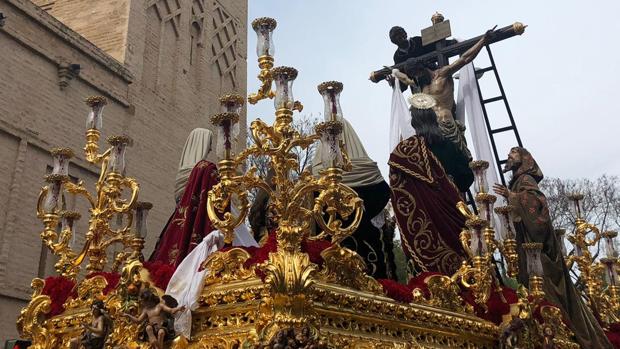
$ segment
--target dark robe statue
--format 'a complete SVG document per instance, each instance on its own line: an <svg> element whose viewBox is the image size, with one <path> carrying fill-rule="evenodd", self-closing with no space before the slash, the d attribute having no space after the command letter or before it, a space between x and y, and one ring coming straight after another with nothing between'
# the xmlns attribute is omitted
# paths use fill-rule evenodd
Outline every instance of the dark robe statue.
<svg viewBox="0 0 620 349"><path fill-rule="evenodd" d="M434 45L422 46L422 40L420 36L409 37L408 42L409 44L407 49L397 48L393 56L394 64L397 64L405 61L410 58L417 57L434 51Z"/></svg>
<svg viewBox="0 0 620 349"><path fill-rule="evenodd" d="M396 268L394 260L393 247L392 241L394 236L386 235L382 227L378 227L372 222L373 218L383 215L383 211L390 199L390 188L384 180L376 184L359 187L351 187L364 202L364 212L359 227L353 234L342 241L341 245L354 251L364 258L370 275L377 279L396 279ZM345 225L350 223L351 218L345 221Z"/></svg>
<svg viewBox="0 0 620 349"><path fill-rule="evenodd" d="M177 267L187 254L193 250L211 231L215 230L207 214L207 205L208 193L219 180L216 165L206 160L202 160L195 165L190 175L184 192L172 216L162 231L154 251L149 260L154 261L160 261Z"/></svg>
<svg viewBox="0 0 620 349"><path fill-rule="evenodd" d="M389 34L391 42L395 44L397 48L393 56L394 63L395 65L406 61L411 58L415 58L435 51L436 47L436 43L432 43L427 45L422 45L422 37L418 36L408 37L406 32L402 27L396 26L391 29ZM431 59L421 63L429 69L434 70L439 67L436 59ZM443 40L445 47L456 43L456 40ZM401 84L401 90L404 91L407 89L407 85ZM411 86L412 92L416 93L414 86Z"/></svg>
<svg viewBox="0 0 620 349"><path fill-rule="evenodd" d="M342 117L343 129L342 138L344 142L346 151L351 162L351 170L344 173L342 183L353 189L364 202L364 210L360 224L354 233L343 240L341 245L358 253L365 261L368 273L376 279L396 279L394 258L392 247L391 237L384 233L383 226L385 222L383 211L389 201L390 195L390 188L384 179L376 163L368 155L361 140L348 120ZM319 146L315 153L312 166L313 173L317 175L324 169L330 166L322 160L326 150ZM353 218L352 216L343 222L345 226L349 224Z"/></svg>
<svg viewBox="0 0 620 349"><path fill-rule="evenodd" d="M525 242L543 243L543 252L541 257L544 273L544 280L543 289L545 293L545 298L556 305L565 312L580 345L584 348L612 348L596 319L581 297L579 292L571 281L570 276L561 252L560 241L554 233L547 202L545 196L540 190L538 184L543 178L542 172L529 152L523 148L517 147L512 149L506 166L506 170L512 170L513 175L509 184L508 201L516 210L515 227L519 258L519 282L527 286L529 285L525 253L520 246Z"/></svg>
<svg viewBox="0 0 620 349"><path fill-rule="evenodd" d="M460 267L462 260L467 257L458 237L465 224L465 219L456 208L456 204L462 200L459 190L448 176L441 163L428 147L426 139L420 136L413 136L399 143L389 158L390 172L390 183L392 194L392 204L399 228L404 252L408 258L410 271L415 274L422 272L439 272L451 276ZM447 158L460 155L456 149L447 147L445 152L454 151Z"/></svg>
<svg viewBox="0 0 620 349"><path fill-rule="evenodd" d="M394 64L399 64L411 58L417 57L432 52L434 49L434 45L422 46L422 38L418 36L408 38L406 31L402 27L396 26L391 29L389 34L391 42L395 44L397 48L393 56ZM428 64L430 69L434 69L437 67L436 63ZM408 87L404 84L401 84L401 91L405 91ZM414 92L414 88L412 86L412 92Z"/></svg>

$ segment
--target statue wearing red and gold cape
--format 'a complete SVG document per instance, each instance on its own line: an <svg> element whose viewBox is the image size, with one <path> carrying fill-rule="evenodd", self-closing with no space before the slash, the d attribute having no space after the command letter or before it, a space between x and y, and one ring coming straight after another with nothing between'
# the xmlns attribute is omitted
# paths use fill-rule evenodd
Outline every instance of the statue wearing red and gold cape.
<svg viewBox="0 0 620 349"><path fill-rule="evenodd" d="M175 211L162 231L154 251L149 260L153 262L159 261L171 265L176 268L181 262L214 228L208 216L206 209L207 205L208 193L219 180L216 165L205 159L210 151L212 135L210 130L198 128L192 131L185 145L179 167L176 183L176 190L178 202Z"/></svg>
<svg viewBox="0 0 620 349"><path fill-rule="evenodd" d="M456 208L457 203L462 200L460 193L466 191L473 182L473 174L469 166L469 160L457 146L442 135L433 107L437 104L432 96L422 93L416 93L410 99L411 123L417 134L400 142L391 154L389 161L392 204L399 228L403 250L408 258L408 267L411 274L417 274L421 272L438 272L449 276L457 271L466 255L458 237L465 224L465 219Z"/></svg>
<svg viewBox="0 0 620 349"><path fill-rule="evenodd" d="M451 276L460 266L465 254L458 237L465 224L465 218L456 210L456 205L461 199L460 193L444 170L440 162L427 146L425 139L419 136L413 136L399 143L392 153L389 160L390 170L390 184L392 192L392 204L399 227L403 249L408 258L410 271L415 274L422 272L438 272Z"/></svg>

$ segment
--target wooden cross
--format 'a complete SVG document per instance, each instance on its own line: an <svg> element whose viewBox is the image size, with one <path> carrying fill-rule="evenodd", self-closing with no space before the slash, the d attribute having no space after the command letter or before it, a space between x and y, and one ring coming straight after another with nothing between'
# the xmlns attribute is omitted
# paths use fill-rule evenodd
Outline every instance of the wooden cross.
<svg viewBox="0 0 620 349"><path fill-rule="evenodd" d="M444 20L444 16L436 12L431 19L433 25L427 28L421 30L422 45L426 46L430 44L435 44L435 51L439 51L449 45L446 39L451 36L451 29L449 20ZM442 54L437 54L437 62L440 67L448 64L448 58Z"/></svg>
<svg viewBox="0 0 620 349"><path fill-rule="evenodd" d="M448 45L445 39L451 35L449 20L445 22L440 14L433 15L433 26L426 28L422 31L422 41L424 45L435 43L435 50L426 54L416 57L410 58L405 61L398 64L375 71L371 73L370 80L376 83L384 79L391 74L393 69L397 69L405 73L409 72L416 63L431 63L436 62L441 66L447 65L450 57L460 55L469 49L482 38L485 34L463 41ZM513 24L496 30L489 44L501 41L523 33L526 26L519 22ZM436 19L437 15L441 16Z"/></svg>

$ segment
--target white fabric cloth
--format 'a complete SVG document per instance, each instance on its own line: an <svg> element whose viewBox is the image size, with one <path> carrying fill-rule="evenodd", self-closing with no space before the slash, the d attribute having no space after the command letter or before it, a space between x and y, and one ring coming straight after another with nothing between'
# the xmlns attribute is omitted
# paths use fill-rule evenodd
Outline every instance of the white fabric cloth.
<svg viewBox="0 0 620 349"><path fill-rule="evenodd" d="M473 63L469 63L460 70L459 74L459 85L457 99L457 120L463 122L467 119L471 135L475 153L475 159L489 161L489 169L486 171L487 181L491 187L494 183L500 183L497 165L491 148L489 135L484 118L484 114L480 100ZM496 227L501 223L494 214L494 223ZM495 206L502 206L499 203ZM473 188L471 192L475 192Z"/></svg>
<svg viewBox="0 0 620 349"><path fill-rule="evenodd" d="M195 165L200 161L206 159L212 147L213 132L203 128L196 128L190 132L185 144L183 150L179 164L178 171L175 182L175 200L178 202L184 191L189 177Z"/></svg>
<svg viewBox="0 0 620 349"><path fill-rule="evenodd" d="M415 135L415 131L411 124L411 115L406 101L400 87L400 79L395 79L392 96L390 125L389 152L391 153L401 141Z"/></svg>
<svg viewBox="0 0 620 349"><path fill-rule="evenodd" d="M381 211L380 213L371 219L371 223L378 229L382 229L385 224L385 215L384 211Z"/></svg>
<svg viewBox="0 0 620 349"><path fill-rule="evenodd" d="M184 305L186 309L175 316L175 331L180 334L189 339L191 334L191 311L197 309L198 305L198 301L208 270L199 271L201 264L212 254L224 246L224 236L222 232L216 230L207 235L183 260L179 265L170 280L167 288L165 294L172 296L177 300L180 306ZM258 244L252 236L246 226L243 224L235 229L235 236L233 242L233 246L241 246L248 247L253 246L258 247Z"/></svg>
<svg viewBox="0 0 620 349"><path fill-rule="evenodd" d="M463 122L467 119L474 149L477 160L484 160L489 162L489 168L487 171L487 180L489 184L499 183L498 171L493 152L491 148L488 131L485 123L483 110L480 102L473 63L469 63L460 70L458 95L457 100L457 120Z"/></svg>

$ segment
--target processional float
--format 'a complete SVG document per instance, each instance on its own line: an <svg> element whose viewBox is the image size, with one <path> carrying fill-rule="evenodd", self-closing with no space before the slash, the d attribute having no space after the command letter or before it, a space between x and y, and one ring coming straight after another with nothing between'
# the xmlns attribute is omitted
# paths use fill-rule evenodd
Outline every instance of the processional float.
<svg viewBox="0 0 620 349"><path fill-rule="evenodd" d="M496 197L489 193L485 175L488 162L474 162L479 215L472 214L464 203L458 207L468 220L460 239L469 256L455 275L429 275L420 286L409 290L409 301L397 301L385 295L383 284L366 274L363 258L339 243L355 231L361 220L363 204L354 191L340 182L349 165L342 138L342 110L338 99L344 85L334 81L322 82L317 88L325 103L325 121L317 125L313 135L302 135L292 127L294 111L304 108L293 96L292 87L298 71L289 67L274 67L272 34L277 21L263 17L251 22L257 34L261 87L247 98L253 104L265 99L274 99L276 119L271 126L257 118L250 127L253 144L235 155L232 145L244 98L233 94L221 97L222 112L211 117L224 152L219 163L220 181L209 193L208 215L230 244L236 226L244 223L250 204L249 191L258 188L269 193L276 228L273 233L277 246L261 261L251 264L252 255L245 248L227 248L211 255L202 265L208 270L197 309L192 312L192 338L178 337L168 345L174 348L257 348L289 338L312 348L496 348L500 340L528 349L546 341L558 348L577 348L557 308L543 303L540 245L527 246L531 290L521 289L502 326L480 318L493 294L502 292L495 272L494 255L500 253L506 260L510 277L517 274L518 259L510 206L493 208ZM142 252L146 230L146 214L153 205L138 201L139 186L136 180L125 175L125 153L132 140L127 136L109 137L110 148L99 154L104 97L91 97L86 102L91 108L86 135L85 159L102 167L93 194L81 182L73 183L68 176L68 163L74 152L63 147L51 150L55 165L41 192L36 214L43 223L42 241L58 258L57 275L76 286L57 315L49 316L53 301L44 291L47 281L34 278L32 299L16 321L20 333L35 349L62 348L83 332L82 325L90 320L90 304L96 300L104 301L112 325L106 339L107 348L148 348L148 343L140 340L140 325L129 322L123 313L137 314L139 292L148 287L155 289L143 264ZM585 239L587 232L597 230L582 220L571 238L582 252L570 258L588 278L592 305L600 309L610 321L617 319L619 309L616 267L618 260L613 247L613 233L596 234L596 239L605 238L611 251L608 259L595 263L586 251L596 241ZM307 171L294 178L292 172L299 166L293 148L307 148L319 140L329 165L317 178ZM80 216L66 205L72 195L85 198L90 214L84 243L79 249L71 242L75 235L74 222ZM258 176L255 168L242 171L249 156L266 156L274 173L273 184ZM315 241L327 241L319 258L312 261L304 246ZM601 275L608 275L609 292L601 294ZM115 228L111 221L121 215L125 224ZM109 275L119 273L116 285L108 285ZM493 212L499 215L502 225L494 227ZM522 330L512 333L505 331L517 323ZM473 294L473 302L466 302L463 293ZM111 256L111 245L122 247ZM87 277L81 272L86 260Z"/></svg>

